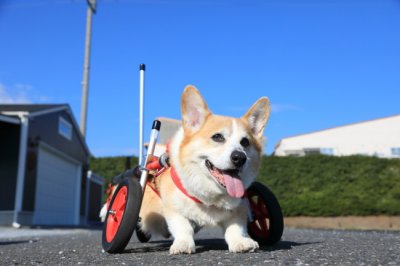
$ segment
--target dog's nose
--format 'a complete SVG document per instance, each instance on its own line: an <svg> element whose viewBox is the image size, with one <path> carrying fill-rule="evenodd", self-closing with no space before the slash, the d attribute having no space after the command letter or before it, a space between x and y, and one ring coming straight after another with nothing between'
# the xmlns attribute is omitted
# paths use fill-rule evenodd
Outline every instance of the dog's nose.
<svg viewBox="0 0 400 266"><path fill-rule="evenodd" d="M244 152L238 151L233 151L231 155L231 160L233 164L237 167L240 167L244 165L246 161L246 154Z"/></svg>

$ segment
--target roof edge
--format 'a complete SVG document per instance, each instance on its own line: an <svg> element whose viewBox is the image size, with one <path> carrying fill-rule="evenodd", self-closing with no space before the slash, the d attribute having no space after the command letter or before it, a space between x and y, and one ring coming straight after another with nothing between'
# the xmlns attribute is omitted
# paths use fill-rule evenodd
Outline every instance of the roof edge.
<svg viewBox="0 0 400 266"><path fill-rule="evenodd" d="M8 123L16 124L20 124L20 120L18 118L12 117L5 115L0 114L0 121Z"/></svg>
<svg viewBox="0 0 400 266"><path fill-rule="evenodd" d="M43 115L51 113L60 111L69 109L69 105L68 104L64 104L64 105L51 108L43 110L34 111L29 113L29 116L32 117Z"/></svg>
<svg viewBox="0 0 400 266"><path fill-rule="evenodd" d="M80 128L72 112L72 110L68 104L66 106L66 111L70 117L73 124L76 130L80 141L84 147L87 152L89 157L93 157L93 155L90 151L89 147L88 147L85 139L80 130Z"/></svg>

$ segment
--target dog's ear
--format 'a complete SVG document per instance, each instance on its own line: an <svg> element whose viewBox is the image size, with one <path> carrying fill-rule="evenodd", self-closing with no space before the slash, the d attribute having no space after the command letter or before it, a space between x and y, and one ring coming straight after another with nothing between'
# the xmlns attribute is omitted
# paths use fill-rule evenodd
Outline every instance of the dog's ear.
<svg viewBox="0 0 400 266"><path fill-rule="evenodd" d="M184 127L185 132L189 133L193 133L200 129L208 116L211 114L204 100L197 89L193 85L188 85L184 90L181 101L182 123L183 129Z"/></svg>
<svg viewBox="0 0 400 266"><path fill-rule="evenodd" d="M262 97L256 101L250 108L242 118L243 119L248 123L254 135L259 138L262 138L264 129L269 117L270 113L270 103L268 98L266 97Z"/></svg>

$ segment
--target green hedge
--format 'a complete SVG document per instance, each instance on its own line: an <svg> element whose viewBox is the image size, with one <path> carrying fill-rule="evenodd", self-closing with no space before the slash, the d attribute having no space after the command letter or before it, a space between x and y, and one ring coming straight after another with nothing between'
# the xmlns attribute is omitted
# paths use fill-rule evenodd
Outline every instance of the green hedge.
<svg viewBox="0 0 400 266"><path fill-rule="evenodd" d="M107 157L91 158L90 163L90 169L95 173L105 178L106 180L106 185L110 182L113 177L123 172L127 168L136 166L138 163L137 157L127 157L119 156L117 157Z"/></svg>
<svg viewBox="0 0 400 266"><path fill-rule="evenodd" d="M382 214L393 215L400 215L400 159L384 159L372 157L357 156L339 157L316 155L303 157L264 157L258 179L269 187L278 198L285 216L336 216L359 215L378 215Z"/></svg>
<svg viewBox="0 0 400 266"><path fill-rule="evenodd" d="M257 179L269 187L277 197L283 210L284 216L335 216L358 215L378 215L382 214L393 215L400 215L400 159L383 159L372 157L357 156L341 157L315 155L303 157L286 157L264 156L259 174ZM113 177L125 170L127 163L127 157L104 157L91 159L91 169L96 173L106 178L107 182ZM129 163L133 168L137 163L137 158L128 158Z"/></svg>

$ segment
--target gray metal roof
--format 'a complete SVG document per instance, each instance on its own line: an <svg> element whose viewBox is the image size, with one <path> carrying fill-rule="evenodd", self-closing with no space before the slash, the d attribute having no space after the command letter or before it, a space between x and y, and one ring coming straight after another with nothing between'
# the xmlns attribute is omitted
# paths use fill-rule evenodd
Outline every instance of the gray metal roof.
<svg viewBox="0 0 400 266"><path fill-rule="evenodd" d="M60 107L66 107L69 105L67 104L0 104L0 112L25 112L32 113L40 111L52 109Z"/></svg>
<svg viewBox="0 0 400 266"><path fill-rule="evenodd" d="M62 110L66 110L67 113L71 118L79 138L84 148L90 156L92 156L85 140L79 129L79 127L73 115L69 104L0 104L0 114L3 117L17 118L18 113L29 113L29 117L39 116L42 115Z"/></svg>

